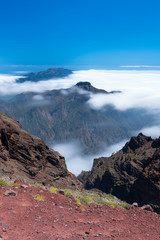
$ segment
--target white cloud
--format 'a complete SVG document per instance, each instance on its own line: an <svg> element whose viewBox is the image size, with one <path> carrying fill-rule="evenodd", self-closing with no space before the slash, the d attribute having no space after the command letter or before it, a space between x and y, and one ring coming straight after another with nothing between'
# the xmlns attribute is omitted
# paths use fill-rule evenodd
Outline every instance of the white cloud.
<svg viewBox="0 0 160 240"><path fill-rule="evenodd" d="M72 141L65 143L58 144L53 146L53 149L61 153L61 155L65 156L65 158L68 170L75 174L76 175L81 174L79 173L83 170L87 170L86 171L91 169L93 162L93 160L94 156L85 156L82 154L83 150L82 146L81 145L78 140L73 140L75 141Z"/></svg>
<svg viewBox="0 0 160 240"><path fill-rule="evenodd" d="M14 76L2 74L0 76L0 94L1 96L8 95L12 95L19 94L19 93L31 91L39 93L43 92L47 90L51 90L55 89L66 88L71 87L73 84L74 83L69 80L71 79L65 80L67 79L56 79L44 81L36 82L31 82L17 83L16 80L17 79L21 77L22 76Z"/></svg>
<svg viewBox="0 0 160 240"><path fill-rule="evenodd" d="M36 101L40 101L45 100L43 96L41 95L35 95L35 97L34 95L32 99Z"/></svg>
<svg viewBox="0 0 160 240"><path fill-rule="evenodd" d="M145 135L147 136L151 136L153 138L158 138L160 135L160 126L156 125L158 126L153 126L141 129L141 130L138 131L141 132ZM136 136L138 133L139 132L136 132Z"/></svg>
<svg viewBox="0 0 160 240"><path fill-rule="evenodd" d="M119 143L115 144L111 146L106 146L106 148L100 153L96 155L83 155L83 149L81 145L78 140L74 140L66 143L57 144L53 146L53 149L61 153L61 155L65 156L65 158L68 170L75 174L76 175L80 174L82 170L86 170L86 171L90 170L93 164L93 159L96 158L104 156L106 157L111 155L111 154L116 152L122 148L125 145L126 141L126 140L123 141Z"/></svg>
<svg viewBox="0 0 160 240"><path fill-rule="evenodd" d="M29 72L27 71L12 71L14 75L15 74L25 74Z"/></svg>
<svg viewBox="0 0 160 240"><path fill-rule="evenodd" d="M133 70L135 71L125 70L112 70L108 71L102 70L90 70L88 71L80 71L71 76L79 81L88 81L92 83L95 87L103 89L107 91L119 90L123 93L112 94L108 95L102 94L97 94L91 95L89 102L90 106L96 109L99 109L103 107L107 104L112 104L115 108L123 111L130 108L144 108L149 110L153 110L160 111L160 96L159 92L160 88L160 71L139 71Z"/></svg>
<svg viewBox="0 0 160 240"><path fill-rule="evenodd" d="M9 84L13 84L16 80L17 77L18 79L18 76L14 76L7 74L0 74L0 88L3 87L1 88L5 87L4 88L8 86Z"/></svg>
<svg viewBox="0 0 160 240"><path fill-rule="evenodd" d="M44 105L49 105L50 103L50 101L45 99L44 96L43 96L39 94L35 95L32 97L32 101L28 104L31 105L41 106Z"/></svg>
<svg viewBox="0 0 160 240"><path fill-rule="evenodd" d="M119 66L122 68L160 68L160 66L144 65L127 65L123 66Z"/></svg>
<svg viewBox="0 0 160 240"><path fill-rule="evenodd" d="M61 92L63 95L67 95L73 93L77 93L83 95L90 95L88 96L92 95L87 91L83 89L76 86L74 86L66 90L64 89L61 90Z"/></svg>
<svg viewBox="0 0 160 240"><path fill-rule="evenodd" d="M148 89L147 92L142 92L137 89L136 92L127 91L125 92L112 94L108 95L104 94L91 95L90 99L88 102L88 103L91 107L96 109L98 110L109 104L113 105L115 108L116 109L123 111L132 108L144 108L148 110L153 110L159 112L160 112L160 96L158 93L150 92L153 90L149 89L151 90Z"/></svg>
<svg viewBox="0 0 160 240"><path fill-rule="evenodd" d="M88 81L95 87L109 91L119 90L123 93L120 93L107 95L103 94L91 94L90 96L89 105L93 108L98 109L102 108L107 104L112 104L115 108L123 111L130 108L143 108L154 111L160 111L160 96L159 92L160 88L160 71L156 70L145 71L129 70L88 70L84 71L76 71L72 74L67 77L59 79L53 79L45 81L36 82L32 82L16 83L18 76L4 75L0 75L0 95L10 95L21 93L21 92L32 91L39 93L43 92L47 90L58 89L65 89L70 87L81 81ZM65 94L68 92L62 92ZM78 92L83 94L83 92Z"/></svg>

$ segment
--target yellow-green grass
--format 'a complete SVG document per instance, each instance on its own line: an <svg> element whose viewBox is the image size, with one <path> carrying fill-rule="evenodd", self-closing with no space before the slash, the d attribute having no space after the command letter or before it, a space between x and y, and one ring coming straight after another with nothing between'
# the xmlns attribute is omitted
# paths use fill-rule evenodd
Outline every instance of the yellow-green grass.
<svg viewBox="0 0 160 240"><path fill-rule="evenodd" d="M46 198L42 195L38 195L40 194L34 196L34 198L35 200L40 201L44 201L45 199Z"/></svg>
<svg viewBox="0 0 160 240"><path fill-rule="evenodd" d="M0 179L0 186L9 186L9 183L3 179L1 177Z"/></svg>
<svg viewBox="0 0 160 240"><path fill-rule="evenodd" d="M105 204L114 207L118 207L129 208L129 204L118 199L111 194L104 194L106 193L99 194L99 192L93 191L89 191L85 190L81 191L71 189L60 189L53 187L48 188L49 192L57 194L55 193L57 193L61 190L65 193L65 196L70 198L75 199L76 203L79 205L86 205L92 203Z"/></svg>

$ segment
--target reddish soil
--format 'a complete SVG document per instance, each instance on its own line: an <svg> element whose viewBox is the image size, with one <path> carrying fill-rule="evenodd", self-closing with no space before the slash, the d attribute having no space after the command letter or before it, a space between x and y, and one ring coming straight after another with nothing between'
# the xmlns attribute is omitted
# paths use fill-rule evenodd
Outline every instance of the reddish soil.
<svg viewBox="0 0 160 240"><path fill-rule="evenodd" d="M18 196L4 196L5 191L11 189L10 187L0 187L0 240L34 240L75 239L98 239L121 240L160 240L160 217L155 213L136 208L128 210L120 208L114 208L104 205L92 204L87 206L77 205L76 201L59 194L52 194L46 190L34 187L20 188L11 187L14 191L18 192ZM37 193L44 196L45 200L42 202L35 200L34 197Z"/></svg>

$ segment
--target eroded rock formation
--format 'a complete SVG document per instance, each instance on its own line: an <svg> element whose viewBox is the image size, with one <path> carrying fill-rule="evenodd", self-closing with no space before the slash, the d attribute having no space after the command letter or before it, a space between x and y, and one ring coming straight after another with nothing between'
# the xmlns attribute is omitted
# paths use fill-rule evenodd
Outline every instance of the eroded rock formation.
<svg viewBox="0 0 160 240"><path fill-rule="evenodd" d="M141 206L145 204L149 204L153 207L155 211L159 212L160 200L160 138L154 140L150 137L146 137L141 133L136 137L132 137L128 143L118 152L110 157L102 157L94 160L93 167L91 171L87 173L86 172L84 177L82 172L79 178L84 184L87 189L97 188L107 193L111 193L119 198L127 201L130 203L137 202Z"/></svg>
<svg viewBox="0 0 160 240"><path fill-rule="evenodd" d="M15 120L4 113L0 112L0 175L3 176L4 175L9 177L13 180L16 179L26 181L33 183L36 182L41 183L45 185L51 185L63 187L76 187L80 186L80 185L75 176L67 171L64 157L57 152L46 146L44 142L40 139L36 137L29 134L23 130L20 123Z"/></svg>

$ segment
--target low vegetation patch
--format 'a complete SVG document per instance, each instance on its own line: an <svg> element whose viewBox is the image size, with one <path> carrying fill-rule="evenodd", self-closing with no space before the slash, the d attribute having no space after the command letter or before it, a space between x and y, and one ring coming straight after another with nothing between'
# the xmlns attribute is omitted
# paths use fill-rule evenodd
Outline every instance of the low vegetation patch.
<svg viewBox="0 0 160 240"><path fill-rule="evenodd" d="M33 185L36 187L42 187L44 186L40 183L37 183L37 182Z"/></svg>
<svg viewBox="0 0 160 240"><path fill-rule="evenodd" d="M9 183L1 178L0 179L0 186L9 186Z"/></svg>
<svg viewBox="0 0 160 240"><path fill-rule="evenodd" d="M96 191L91 191L84 190L80 191L71 189L60 189L55 187L51 187L47 190L51 193L56 194L59 192L63 192L63 194L67 197L75 200L77 204L81 206L84 210L87 204L96 203L101 204L105 204L114 207L120 207L124 208L129 209L130 205L125 202L122 201L117 198L110 193L111 194L108 194ZM4 186L21 187L21 183L10 183L1 178L0 179L0 186ZM44 201L45 199L46 198L42 195L38 194L34 196L33 196L35 200L40 201ZM38 183L35 183L34 186L37 187L42 187L44 186Z"/></svg>
<svg viewBox="0 0 160 240"><path fill-rule="evenodd" d="M10 186L16 187L20 188L22 184L20 183L11 183Z"/></svg>
<svg viewBox="0 0 160 240"><path fill-rule="evenodd" d="M42 195L38 195L40 194L34 196L34 198L35 200L40 201L44 201L45 199L46 198Z"/></svg>
<svg viewBox="0 0 160 240"><path fill-rule="evenodd" d="M100 193L95 191L89 191L85 190L81 191L69 189L60 189L53 187L51 187L48 189L50 193L54 193L63 192L65 196L70 198L75 199L76 203L79 205L84 206L91 203L105 204L114 207L118 207L129 208L129 204L120 200L111 194Z"/></svg>
<svg viewBox="0 0 160 240"><path fill-rule="evenodd" d="M51 187L47 190L51 193L57 193L60 189L53 187Z"/></svg>

